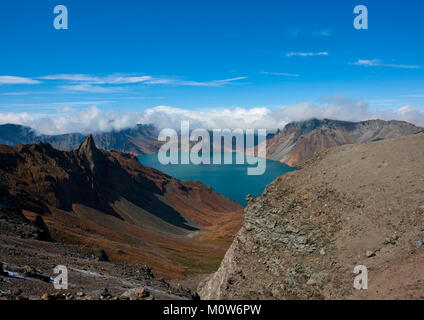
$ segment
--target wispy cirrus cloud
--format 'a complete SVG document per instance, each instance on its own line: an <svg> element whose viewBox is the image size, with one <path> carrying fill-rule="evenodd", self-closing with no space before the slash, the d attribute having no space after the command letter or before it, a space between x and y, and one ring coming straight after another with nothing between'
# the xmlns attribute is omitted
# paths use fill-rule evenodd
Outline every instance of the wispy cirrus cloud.
<svg viewBox="0 0 424 320"><path fill-rule="evenodd" d="M26 84L38 84L42 82L31 78L22 77L5 75L6 76L0 76L0 85L7 85Z"/></svg>
<svg viewBox="0 0 424 320"><path fill-rule="evenodd" d="M225 85L248 78L244 76L219 80L201 81L194 81L177 78L155 77L147 75L139 76L141 75L126 75L118 74L102 76L83 74L60 74L56 75L49 75L38 78L40 79L54 81L70 82L70 84L59 86L62 89L75 91L96 92L108 92L112 89L103 87L99 87L99 85L122 85L137 84L160 85L191 86L208 87L216 87Z"/></svg>
<svg viewBox="0 0 424 320"><path fill-rule="evenodd" d="M109 87L97 86L89 84L79 84L75 85L70 85L58 86L59 89L62 89L69 92L76 92L95 93L109 93L114 92L121 91L122 88L118 87Z"/></svg>
<svg viewBox="0 0 424 320"><path fill-rule="evenodd" d="M0 110L12 108L27 109L33 112L35 107L37 111L42 109L45 110L60 110L64 108L69 108L73 107L78 108L90 106L106 105L107 104L115 103L118 101L110 100L86 100L82 101L61 101L44 103L38 102L40 103L8 103L0 104Z"/></svg>
<svg viewBox="0 0 424 320"><path fill-rule="evenodd" d="M321 29L323 30L318 30L313 32L313 35L317 36L326 37L330 37L332 35L332 31L329 29Z"/></svg>
<svg viewBox="0 0 424 320"><path fill-rule="evenodd" d="M235 82L240 80L244 80L248 78L249 77L234 77L236 78L232 78L220 80L204 81L205 82L193 81L175 81L174 83L178 85L189 86L195 86L212 87L216 87L221 86Z"/></svg>
<svg viewBox="0 0 424 320"><path fill-rule="evenodd" d="M287 55L285 56L290 57L298 56L303 57L322 56L328 56L329 54L328 52L324 51L322 52L291 52L285 54Z"/></svg>
<svg viewBox="0 0 424 320"><path fill-rule="evenodd" d="M395 64L387 64L382 61L378 59L370 59L372 60L364 59L360 59L355 62L350 64L352 64L357 66L374 67L389 67L394 68L413 69L420 69L421 67L417 65L413 65Z"/></svg>
<svg viewBox="0 0 424 320"><path fill-rule="evenodd" d="M287 36L290 38L295 38L299 36L311 36L324 37L328 37L332 35L332 28L327 27L329 28L315 29L311 28L302 26L297 26L287 30Z"/></svg>
<svg viewBox="0 0 424 320"><path fill-rule="evenodd" d="M260 72L260 74L271 75L279 76L290 77L297 77L301 76L299 74L295 74L280 72Z"/></svg>
<svg viewBox="0 0 424 320"><path fill-rule="evenodd" d="M118 74L103 76L96 76L84 74L59 74L57 75L50 75L39 77L39 79L48 80L59 80L73 82L77 83L96 84L130 84L146 82L154 79L152 76L138 76L122 75Z"/></svg>

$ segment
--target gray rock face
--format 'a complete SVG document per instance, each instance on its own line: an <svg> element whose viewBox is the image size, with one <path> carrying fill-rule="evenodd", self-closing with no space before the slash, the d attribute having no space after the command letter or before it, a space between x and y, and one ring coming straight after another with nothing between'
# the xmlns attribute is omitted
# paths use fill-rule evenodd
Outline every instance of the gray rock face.
<svg viewBox="0 0 424 320"><path fill-rule="evenodd" d="M199 292L202 299L254 299L323 298L321 290L332 277L326 266L331 264L330 257L326 257L327 251L323 249L317 251L317 248L332 248L328 236L338 228L333 223L337 220L336 216L330 216L322 217L320 223L313 223L305 218L304 213L297 207L304 201L295 196L292 190L276 188L276 181L269 186L263 196L251 200L245 210L245 216L244 225L236 236L234 241L227 253L218 272L199 284ZM339 196L327 188L317 192L316 196L311 196L310 200L325 196L334 198L336 204ZM273 202L280 196L286 200Z"/></svg>

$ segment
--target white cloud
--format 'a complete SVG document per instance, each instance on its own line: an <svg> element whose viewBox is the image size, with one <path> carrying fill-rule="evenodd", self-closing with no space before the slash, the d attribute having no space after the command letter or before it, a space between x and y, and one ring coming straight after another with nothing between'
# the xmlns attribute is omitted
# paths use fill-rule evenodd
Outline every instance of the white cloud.
<svg viewBox="0 0 424 320"><path fill-rule="evenodd" d="M327 29L322 29L324 30L320 30L313 32L313 35L317 36L328 37L332 35L332 34L331 30Z"/></svg>
<svg viewBox="0 0 424 320"><path fill-rule="evenodd" d="M120 88L112 87L107 87L97 86L89 84L79 84L75 85L69 85L59 86L57 87L66 91L75 92L100 93L106 93L115 92L120 90Z"/></svg>
<svg viewBox="0 0 424 320"><path fill-rule="evenodd" d="M295 74L279 72L261 72L261 74L274 75L278 76L291 77L297 77L301 76L299 74Z"/></svg>
<svg viewBox="0 0 424 320"><path fill-rule="evenodd" d="M298 56L303 57L320 56L328 56L329 54L330 53L323 51L325 52L294 52L286 53L286 56L289 57Z"/></svg>
<svg viewBox="0 0 424 320"><path fill-rule="evenodd" d="M168 128L178 129L181 125L181 121L189 119L191 128L203 128L207 129L224 128L240 128L244 129L253 128L278 128L281 124L273 116L273 111L265 107L253 108L248 109L239 107L231 108L221 108L202 110L190 110L166 106L159 106L145 111L140 121L143 123L154 123L159 129Z"/></svg>
<svg viewBox="0 0 424 320"><path fill-rule="evenodd" d="M363 59L359 59L359 60L351 64L354 64L352 65L371 67L379 67L377 66L386 67L398 68L411 69L420 69L421 67L417 65L412 65L392 64L386 64L381 61L382 60L376 59L369 60Z"/></svg>
<svg viewBox="0 0 424 320"><path fill-rule="evenodd" d="M320 104L305 102L294 105L273 109L266 107L244 108L240 107L191 110L166 106L159 106L138 112L103 111L94 106L83 110L77 111L65 106L58 110L56 114L48 116L41 114L36 115L25 113L0 113L0 124L9 123L15 123L29 126L44 134L59 134L75 132L87 133L91 132L120 130L134 126L139 123L154 123L159 129L168 128L180 129L181 121L189 120L191 129L199 128L212 129L238 128L245 129L261 129L265 128L271 131L281 128L293 121L300 121L315 118L323 119L324 118L349 121L360 121L373 119L394 120L400 120L407 121L419 126L424 126L424 109L415 107L411 105L405 105L395 109L385 110L373 110L366 101L349 99L340 95L336 95L327 102Z"/></svg>
<svg viewBox="0 0 424 320"><path fill-rule="evenodd" d="M247 77L235 77L237 78L233 78L221 80L215 80L202 82L196 81L174 81L174 83L178 85L189 86L195 86L212 87L216 87L225 85L236 81L243 80L247 79Z"/></svg>
<svg viewBox="0 0 424 320"><path fill-rule="evenodd" d="M140 117L132 113L112 112L105 112L94 106L87 109L79 111L66 107L59 109L55 115L35 114L28 114L27 112L19 113L0 113L0 124L13 123L31 127L41 134L48 134L52 135L79 132L83 133L98 132L106 132L114 130L121 130L126 128L133 127L137 124Z"/></svg>
<svg viewBox="0 0 424 320"><path fill-rule="evenodd" d="M19 84L38 84L42 82L40 81L29 78L13 76L0 76L0 85L5 84L14 84L12 85Z"/></svg>
<svg viewBox="0 0 424 320"><path fill-rule="evenodd" d="M89 84L130 84L146 82L153 79L151 76L134 76L115 74L116 75L99 76L95 76L84 74L61 74L57 75L49 75L41 77L39 79L50 80L58 80L74 82L76 83L81 82Z"/></svg>
<svg viewBox="0 0 424 320"><path fill-rule="evenodd" d="M302 35L303 36L311 36L328 37L332 35L332 28L318 29L305 28L304 26L297 26L290 29L288 29L287 34L290 38L295 38Z"/></svg>
<svg viewBox="0 0 424 320"><path fill-rule="evenodd" d="M63 81L71 83L71 85L60 86L65 89L71 89L75 91L97 92L93 90L102 91L93 85L116 85L135 84L139 83L155 85L164 85L191 86L214 87L222 86L241 80L247 79L247 77L238 77L220 80L200 81L195 81L183 80L176 78L164 78L148 76L140 76L116 74L113 75L99 76L83 74L61 74L57 75L49 75L38 78L40 79L54 81Z"/></svg>
<svg viewBox="0 0 424 320"><path fill-rule="evenodd" d="M381 62L378 59L368 60L359 59L357 62L353 63L354 65L365 66L376 66L380 65Z"/></svg>
<svg viewBox="0 0 424 320"><path fill-rule="evenodd" d="M411 105L403 106L399 108L395 109L378 110L370 108L369 103L363 100L353 100L340 95L336 95L327 103L318 105L314 103L302 103L295 105L282 108L276 111L275 117L285 122L308 120L312 118L324 119L324 118L337 120L350 121L361 121L373 119L392 120L398 120L405 121L424 127L424 109L415 107Z"/></svg>

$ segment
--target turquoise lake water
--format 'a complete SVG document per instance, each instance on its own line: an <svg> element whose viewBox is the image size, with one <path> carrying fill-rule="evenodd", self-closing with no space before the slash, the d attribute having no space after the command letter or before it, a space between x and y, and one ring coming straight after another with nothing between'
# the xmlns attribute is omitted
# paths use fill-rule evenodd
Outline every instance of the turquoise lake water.
<svg viewBox="0 0 424 320"><path fill-rule="evenodd" d="M278 177L287 172L295 170L295 168L290 167L282 163L270 160L266 160L266 170L264 174L256 176L247 174L247 167L256 167L256 165L242 164L235 164L235 152L233 155L233 164L223 164L219 165L209 164L202 164L198 165L190 164L173 164L163 165L159 162L157 153L138 157L139 161L144 165L161 171L175 178L185 181L199 181L244 206L247 204L245 199L247 195L258 196L263 192L266 186Z"/></svg>

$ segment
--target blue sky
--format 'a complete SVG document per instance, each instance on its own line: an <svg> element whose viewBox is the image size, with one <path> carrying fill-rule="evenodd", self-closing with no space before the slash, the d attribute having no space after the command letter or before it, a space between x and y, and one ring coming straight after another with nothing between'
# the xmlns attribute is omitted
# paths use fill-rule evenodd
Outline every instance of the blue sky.
<svg viewBox="0 0 424 320"><path fill-rule="evenodd" d="M416 0L355 1L345 0L301 1L265 0L260 1L216 0L189 1L73 0L23 0L17 1L6 0L0 2L0 122L13 121L24 122L22 116L55 116L69 112L82 112L87 109L116 114L139 113L161 105L177 108L180 117L184 110L197 112L196 117L206 116L208 111L242 109L254 118L256 108L266 108L268 113L284 108L306 103L318 106L338 105L345 102L350 105L366 106L368 111L357 118L374 115L370 110L393 112L406 106L412 119L423 115L424 101L424 2ZM353 8L359 4L367 5L369 12L369 30L353 29ZM68 7L69 30L54 30L53 25L53 9L58 3ZM353 111L347 108L348 115Z"/></svg>

